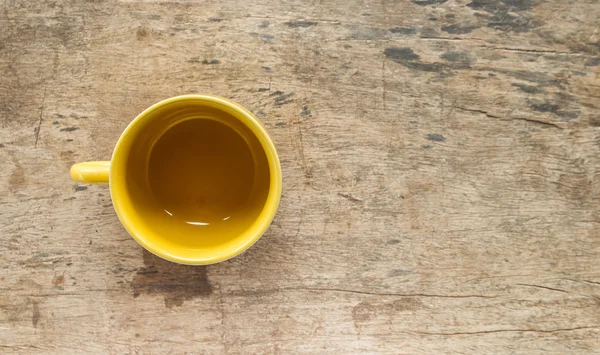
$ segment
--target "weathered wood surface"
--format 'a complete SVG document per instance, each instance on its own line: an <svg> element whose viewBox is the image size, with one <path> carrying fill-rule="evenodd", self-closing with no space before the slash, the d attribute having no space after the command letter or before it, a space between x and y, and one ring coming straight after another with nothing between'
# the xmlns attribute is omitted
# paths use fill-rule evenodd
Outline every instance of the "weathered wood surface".
<svg viewBox="0 0 600 355"><path fill-rule="evenodd" d="M136 2L43 0L3 2L0 14L0 353L146 353L340 353L430 354L435 353L585 354L600 353L600 30L598 1L503 0L311 1ZM76 161L108 159L121 131L140 111L163 98L197 91L231 97L259 115L278 146L285 180L281 208L269 232L248 252L230 261L207 267L186 267L164 262L144 252L125 232L113 211L107 186L75 186L68 178L68 167Z"/></svg>

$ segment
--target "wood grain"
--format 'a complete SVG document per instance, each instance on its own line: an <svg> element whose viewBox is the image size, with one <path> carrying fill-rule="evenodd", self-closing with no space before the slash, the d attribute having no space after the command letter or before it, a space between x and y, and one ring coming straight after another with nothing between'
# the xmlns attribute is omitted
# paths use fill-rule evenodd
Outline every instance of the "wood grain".
<svg viewBox="0 0 600 355"><path fill-rule="evenodd" d="M336 1L235 1L207 2L42 0L37 2L5 1L0 7L0 281L0 352L8 354L129 353L277 354L281 353L482 354L591 354L600 352L600 154L600 8L596 1L488 0ZM258 115L271 133L280 155L285 182L281 206L272 227L253 248L233 260L203 268L174 265L143 252L117 221L106 186L78 186L69 181L68 168L76 161L108 159L121 132L140 111L162 99L183 93L210 93L232 98Z"/></svg>

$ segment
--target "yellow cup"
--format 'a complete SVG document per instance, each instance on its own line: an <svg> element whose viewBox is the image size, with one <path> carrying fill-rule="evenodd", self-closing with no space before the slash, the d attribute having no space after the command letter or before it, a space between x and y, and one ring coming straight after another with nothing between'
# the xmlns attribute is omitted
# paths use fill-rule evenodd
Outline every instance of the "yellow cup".
<svg viewBox="0 0 600 355"><path fill-rule="evenodd" d="M132 237L147 250L164 259L183 264L201 265L221 262L242 253L260 238L273 220L280 201L282 186L281 168L275 147L262 124L244 107L223 98L206 95L185 95L164 100L146 109L129 124L118 141L110 161L78 163L71 168L72 180L87 183L109 183L114 207L121 222Z"/></svg>

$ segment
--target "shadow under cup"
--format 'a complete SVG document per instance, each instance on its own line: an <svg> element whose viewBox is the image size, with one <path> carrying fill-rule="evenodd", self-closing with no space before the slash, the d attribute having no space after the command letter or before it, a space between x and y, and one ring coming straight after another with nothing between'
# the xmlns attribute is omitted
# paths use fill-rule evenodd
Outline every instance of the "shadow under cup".
<svg viewBox="0 0 600 355"><path fill-rule="evenodd" d="M274 148L265 146L266 131L249 114L229 103L205 102L199 98L159 105L143 113L144 117L125 131L129 139L121 139L115 151L111 168L111 192L113 196L113 172L117 183L114 187L125 191L115 203L119 216L132 236L147 249L157 255L176 262L206 264L225 260L242 252L258 240L271 222L278 204L280 191L271 188L271 171L278 162ZM124 218L132 223L125 223Z"/></svg>

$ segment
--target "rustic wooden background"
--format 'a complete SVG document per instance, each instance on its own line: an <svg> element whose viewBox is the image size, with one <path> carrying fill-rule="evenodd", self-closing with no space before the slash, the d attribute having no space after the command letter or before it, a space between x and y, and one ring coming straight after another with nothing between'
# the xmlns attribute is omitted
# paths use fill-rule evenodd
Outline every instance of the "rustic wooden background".
<svg viewBox="0 0 600 355"><path fill-rule="evenodd" d="M0 353L63 353L118 354L201 353L208 354L349 353L424 354L489 353L599 354L600 350L600 9L598 1L490 0L319 1L233 0L219 2L4 0L0 11ZM232 98L257 114L271 133L280 155L285 182L281 207L271 228L255 246L234 260L206 267L188 267L165 262L143 251L118 223L106 186L82 186L70 182L68 171L73 162L108 159L121 132L140 111L161 99L184 93L210 93Z"/></svg>

